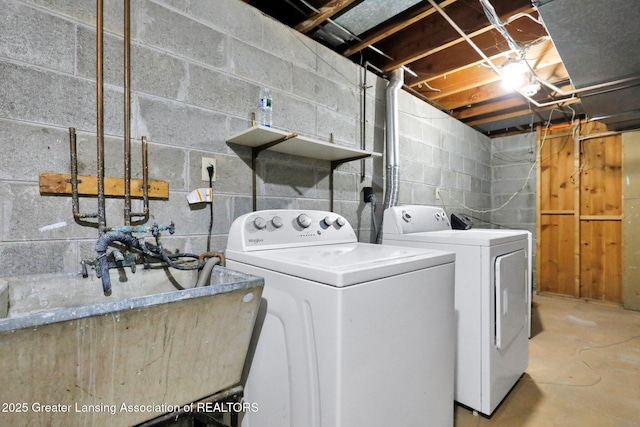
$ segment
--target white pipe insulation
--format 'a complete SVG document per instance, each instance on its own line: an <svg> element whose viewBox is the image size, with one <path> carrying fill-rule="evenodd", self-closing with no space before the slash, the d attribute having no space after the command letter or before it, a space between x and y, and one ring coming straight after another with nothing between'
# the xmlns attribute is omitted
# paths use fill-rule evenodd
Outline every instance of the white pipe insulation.
<svg viewBox="0 0 640 427"><path fill-rule="evenodd" d="M398 205L399 181L399 136L398 113L398 93L404 83L404 71L401 67L392 71L389 83L386 90L386 127L385 144L387 170L386 179L386 189L383 209ZM381 244L382 235L378 232L377 242Z"/></svg>

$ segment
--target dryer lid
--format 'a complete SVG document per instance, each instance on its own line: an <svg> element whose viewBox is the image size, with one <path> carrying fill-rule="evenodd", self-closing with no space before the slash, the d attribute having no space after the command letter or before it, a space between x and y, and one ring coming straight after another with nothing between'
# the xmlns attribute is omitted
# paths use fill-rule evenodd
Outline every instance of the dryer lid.
<svg viewBox="0 0 640 427"><path fill-rule="evenodd" d="M476 228L467 230L449 230L404 234L396 234L384 235L384 243L393 244L394 241L403 242L419 242L458 245L477 246L490 246L512 242L527 239L530 233L526 230L481 229Z"/></svg>

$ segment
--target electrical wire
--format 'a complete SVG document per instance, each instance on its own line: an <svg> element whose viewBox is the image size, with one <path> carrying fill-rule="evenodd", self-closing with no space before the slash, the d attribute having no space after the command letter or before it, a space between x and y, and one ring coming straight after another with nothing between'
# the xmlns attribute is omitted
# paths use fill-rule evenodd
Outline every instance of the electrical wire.
<svg viewBox="0 0 640 427"><path fill-rule="evenodd" d="M376 197L374 193L373 192L370 199L371 209L371 221L373 228L374 235L377 239L378 233L378 229L375 214L376 216L376 209L377 205L376 202Z"/></svg>
<svg viewBox="0 0 640 427"><path fill-rule="evenodd" d="M214 219L213 204L213 197L210 203L210 221L208 230L207 247L206 252L210 251L213 223ZM214 168L213 164L209 164L207 167L209 178L209 185L211 196L213 196L213 179L214 172Z"/></svg>
<svg viewBox="0 0 640 427"><path fill-rule="evenodd" d="M515 192L500 206L496 208L480 210L469 207L451 195L451 191L449 188L448 190L450 202L452 200L460 206L472 212L481 214L488 213L492 213L500 210L507 206L516 196L526 188L529 183L532 174L537 164L537 160L534 160L530 168L523 186ZM547 125L537 152L539 156L545 144L551 121L552 116L556 108L552 108L547 121Z"/></svg>
<svg viewBox="0 0 640 427"><path fill-rule="evenodd" d="M577 350L576 355L579 361L591 371L596 377L593 381L581 384L579 383L559 382L549 381L539 381L532 378L526 378L526 380L539 384L573 387L589 387L597 385L598 383L602 381L602 376L590 365L582 358L582 353L586 351L609 348L625 344L636 339L640 339L640 335L635 335L621 341L608 344L583 347Z"/></svg>

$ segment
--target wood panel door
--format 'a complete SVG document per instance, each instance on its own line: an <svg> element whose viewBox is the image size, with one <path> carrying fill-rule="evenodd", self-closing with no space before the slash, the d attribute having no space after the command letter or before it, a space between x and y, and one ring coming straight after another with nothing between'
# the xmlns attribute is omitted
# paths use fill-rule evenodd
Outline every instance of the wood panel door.
<svg viewBox="0 0 640 427"><path fill-rule="evenodd" d="M538 291L572 296L582 298L620 303L622 298L622 140L620 135L608 133L602 124L595 123L582 124L578 126L557 130L539 131L538 136Z"/></svg>
<svg viewBox="0 0 640 427"><path fill-rule="evenodd" d="M576 148L571 128L554 131L546 131L538 140L538 178L537 185L538 203L537 240L538 244L537 253L537 291L576 296L576 286L577 263L575 243L576 230L575 211L576 189L571 179L575 169Z"/></svg>

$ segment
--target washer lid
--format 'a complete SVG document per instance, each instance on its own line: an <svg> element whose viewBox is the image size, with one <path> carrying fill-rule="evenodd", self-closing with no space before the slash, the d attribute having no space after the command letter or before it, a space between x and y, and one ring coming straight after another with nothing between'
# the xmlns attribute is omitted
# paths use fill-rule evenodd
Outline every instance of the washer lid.
<svg viewBox="0 0 640 427"><path fill-rule="evenodd" d="M529 231L525 230L484 229L479 229L476 228L467 230L448 230L403 234L393 234L387 233L383 234L385 244L393 244L393 241L403 241L422 242L465 245L478 246L490 246L512 242L528 238Z"/></svg>
<svg viewBox="0 0 640 427"><path fill-rule="evenodd" d="M338 287L343 287L454 262L455 256L452 252L361 243L341 244L314 246L247 252L228 250L226 254L227 259L252 265L266 269Z"/></svg>

